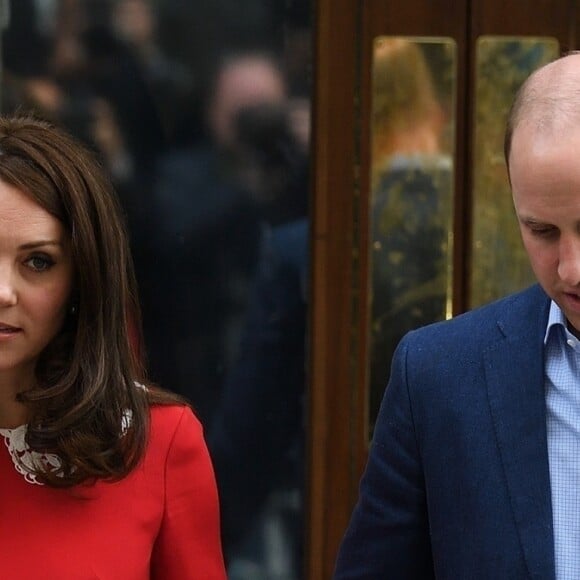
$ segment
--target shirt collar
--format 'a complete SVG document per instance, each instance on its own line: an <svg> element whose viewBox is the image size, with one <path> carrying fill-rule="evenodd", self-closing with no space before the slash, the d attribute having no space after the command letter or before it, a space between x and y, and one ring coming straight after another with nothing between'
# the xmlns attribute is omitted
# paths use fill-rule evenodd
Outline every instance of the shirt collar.
<svg viewBox="0 0 580 580"><path fill-rule="evenodd" d="M544 344L547 344L548 338L550 334L551 329L559 325L566 331L567 329L567 321L562 311L552 299L551 301L548 320L547 324L546 331L544 338Z"/></svg>

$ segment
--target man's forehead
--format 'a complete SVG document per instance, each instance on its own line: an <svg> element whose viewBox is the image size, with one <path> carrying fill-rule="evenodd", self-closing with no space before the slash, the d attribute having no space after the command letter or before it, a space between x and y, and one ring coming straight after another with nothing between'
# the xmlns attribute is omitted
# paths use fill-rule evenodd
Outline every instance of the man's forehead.
<svg viewBox="0 0 580 580"><path fill-rule="evenodd" d="M533 152L538 155L548 156L553 152L562 151L561 147L572 146L572 143L576 143L575 147L580 147L580 110L577 115L573 116L560 113L549 115L532 115L523 119L514 129L510 159L520 151Z"/></svg>

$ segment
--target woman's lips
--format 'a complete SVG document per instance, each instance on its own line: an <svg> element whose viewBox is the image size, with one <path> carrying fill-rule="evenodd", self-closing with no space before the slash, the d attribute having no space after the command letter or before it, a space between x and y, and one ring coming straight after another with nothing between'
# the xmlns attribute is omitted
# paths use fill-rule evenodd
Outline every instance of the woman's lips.
<svg viewBox="0 0 580 580"><path fill-rule="evenodd" d="M0 322L0 334L9 334L9 335L17 333L21 331L21 328Z"/></svg>

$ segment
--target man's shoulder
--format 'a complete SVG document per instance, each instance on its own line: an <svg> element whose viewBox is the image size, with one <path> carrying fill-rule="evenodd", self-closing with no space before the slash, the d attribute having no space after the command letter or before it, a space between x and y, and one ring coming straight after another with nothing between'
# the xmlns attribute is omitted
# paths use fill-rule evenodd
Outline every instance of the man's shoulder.
<svg viewBox="0 0 580 580"><path fill-rule="evenodd" d="M524 290L479 307L459 315L449 320L429 325L411 333L415 340L439 341L452 340L467 340L480 342L502 334L516 333L536 326L540 329L543 319L547 319L549 299L539 285L536 284Z"/></svg>
<svg viewBox="0 0 580 580"><path fill-rule="evenodd" d="M534 286L526 290L457 316L450 320L423 327L407 334L402 340L395 355L395 360L400 361L405 360L406 367L413 370L415 384L429 385L436 390L449 383L449 373L459 373L464 379L470 371L477 376L481 371L480 364L484 353L500 348L510 343L516 343L518 348L528 350L538 348L545 332L550 300L539 286ZM438 375L442 381L435 380Z"/></svg>

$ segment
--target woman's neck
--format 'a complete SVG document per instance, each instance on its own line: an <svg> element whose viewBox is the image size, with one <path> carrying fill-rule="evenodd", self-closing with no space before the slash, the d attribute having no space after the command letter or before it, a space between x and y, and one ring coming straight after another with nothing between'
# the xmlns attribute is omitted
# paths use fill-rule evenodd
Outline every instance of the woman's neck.
<svg viewBox="0 0 580 580"><path fill-rule="evenodd" d="M32 385L33 377L22 377L6 376L0 372L0 428L11 429L20 426L28 421L28 410L26 406L17 400L17 394L27 389Z"/></svg>
<svg viewBox="0 0 580 580"><path fill-rule="evenodd" d="M28 410L25 405L15 400L7 401L0 401L0 429L13 429L28 422Z"/></svg>

